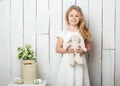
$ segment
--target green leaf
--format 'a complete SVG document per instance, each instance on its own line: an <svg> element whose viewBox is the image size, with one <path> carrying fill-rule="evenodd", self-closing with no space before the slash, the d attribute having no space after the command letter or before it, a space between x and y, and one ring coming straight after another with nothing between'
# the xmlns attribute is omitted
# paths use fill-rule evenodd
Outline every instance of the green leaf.
<svg viewBox="0 0 120 86"><path fill-rule="evenodd" d="M31 60L35 59L35 58L33 50L30 49L32 48L31 44L26 44L25 46L21 47L19 47L17 48L18 54L17 58L20 59L27 60Z"/></svg>

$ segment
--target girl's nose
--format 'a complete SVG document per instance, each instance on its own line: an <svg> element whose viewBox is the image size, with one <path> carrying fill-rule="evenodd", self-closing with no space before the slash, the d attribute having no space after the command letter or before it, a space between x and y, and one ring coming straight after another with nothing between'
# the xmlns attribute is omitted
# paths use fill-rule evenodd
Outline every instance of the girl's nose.
<svg viewBox="0 0 120 86"><path fill-rule="evenodd" d="M75 16L73 16L73 19L75 19Z"/></svg>
<svg viewBox="0 0 120 86"><path fill-rule="evenodd" d="M73 19L76 19L76 17L73 17Z"/></svg>

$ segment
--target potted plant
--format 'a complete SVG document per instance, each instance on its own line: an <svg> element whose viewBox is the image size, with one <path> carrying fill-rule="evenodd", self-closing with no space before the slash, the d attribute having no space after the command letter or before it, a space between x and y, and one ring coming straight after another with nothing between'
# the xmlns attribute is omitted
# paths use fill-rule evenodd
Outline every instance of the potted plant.
<svg viewBox="0 0 120 86"><path fill-rule="evenodd" d="M26 44L26 45L22 47L18 47L18 59L21 59L22 60L21 69L21 79L25 82L23 83L29 84L33 82L33 80L37 79L38 75L37 68L37 62L35 62L35 56L33 50L30 48L32 48L31 44Z"/></svg>
<svg viewBox="0 0 120 86"><path fill-rule="evenodd" d="M35 60L35 56L33 50L30 49L32 48L31 44L26 44L26 45L22 47L18 47L18 59L29 60Z"/></svg>
<svg viewBox="0 0 120 86"><path fill-rule="evenodd" d="M35 56L33 50L30 48L32 48L31 44L26 44L25 46L19 47L18 48L18 59L22 59L25 64L29 64L35 60Z"/></svg>

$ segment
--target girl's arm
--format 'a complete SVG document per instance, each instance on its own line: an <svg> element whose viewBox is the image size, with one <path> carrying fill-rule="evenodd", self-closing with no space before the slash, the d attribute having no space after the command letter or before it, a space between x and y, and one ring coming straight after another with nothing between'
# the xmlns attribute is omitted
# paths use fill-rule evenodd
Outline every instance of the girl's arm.
<svg viewBox="0 0 120 86"><path fill-rule="evenodd" d="M74 53L74 49L72 48L70 47L72 46L67 46L69 47L65 50L63 47L63 39L59 37L58 36L56 47L56 52L59 53L70 53L68 54L73 53Z"/></svg>
<svg viewBox="0 0 120 86"><path fill-rule="evenodd" d="M66 51L67 50L63 49L63 39L59 37L57 38L56 51L58 53L66 53Z"/></svg>
<svg viewBox="0 0 120 86"><path fill-rule="evenodd" d="M89 53L91 50L91 42L89 41L85 41L85 45L87 49L87 52L84 53Z"/></svg>

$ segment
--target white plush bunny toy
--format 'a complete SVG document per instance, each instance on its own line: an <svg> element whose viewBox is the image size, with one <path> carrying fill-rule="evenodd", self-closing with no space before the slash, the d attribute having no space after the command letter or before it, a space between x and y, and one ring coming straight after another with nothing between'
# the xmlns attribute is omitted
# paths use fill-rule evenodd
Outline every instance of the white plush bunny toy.
<svg viewBox="0 0 120 86"><path fill-rule="evenodd" d="M74 34L69 38L68 42L63 45L63 48L66 49L70 46L74 49L75 52L76 50L79 46L84 50L82 51L85 51L86 53L87 49L85 48L85 44L83 39L81 35L79 34ZM69 64L73 66L74 64L75 66L75 63L82 65L83 63L83 61L82 54L76 53L76 52L72 54L68 54L70 55Z"/></svg>

